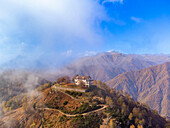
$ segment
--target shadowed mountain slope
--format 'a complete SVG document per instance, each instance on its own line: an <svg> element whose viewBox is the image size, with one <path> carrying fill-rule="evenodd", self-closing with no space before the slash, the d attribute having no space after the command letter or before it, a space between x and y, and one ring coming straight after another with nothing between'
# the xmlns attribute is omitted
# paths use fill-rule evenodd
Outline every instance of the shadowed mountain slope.
<svg viewBox="0 0 170 128"><path fill-rule="evenodd" d="M111 87L118 89L116 90L121 90L128 93L132 95L133 98L140 101L141 102L147 103L152 109L156 109L160 114L169 118L170 114L169 107L170 109L170 94L169 96L170 88L170 62L168 62L163 64L155 66L154 66L137 71L132 71L121 74L106 83Z"/></svg>

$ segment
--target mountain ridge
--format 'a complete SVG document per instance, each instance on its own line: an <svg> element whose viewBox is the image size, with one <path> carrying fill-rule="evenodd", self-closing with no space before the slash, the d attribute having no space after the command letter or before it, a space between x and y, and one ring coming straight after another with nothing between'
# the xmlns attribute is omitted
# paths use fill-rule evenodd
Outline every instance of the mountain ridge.
<svg viewBox="0 0 170 128"><path fill-rule="evenodd" d="M159 113L164 116L169 117L170 113L169 114L168 108L170 107L169 102L170 99L169 98L170 84L170 62L168 62L163 64L154 66L147 68L142 69L138 71L131 71L121 74L117 76L111 80L106 83L109 85L111 85L109 86L118 89L116 90L121 90L130 94L135 100L139 100L140 102L144 102L148 104L152 109L154 109L158 110Z"/></svg>
<svg viewBox="0 0 170 128"><path fill-rule="evenodd" d="M52 74L58 74L58 76L66 75L66 74L72 77L72 74L89 75L94 79L96 80L100 80L105 82L110 80L114 78L116 76L125 72L130 71L134 71L139 70L143 68L151 67L151 66L160 64L166 62L170 61L170 55L145 55L129 54L125 54L117 52L102 52L104 53L100 53L93 56L90 56L79 59L68 65L62 68L54 73ZM56 75L50 75L55 77L49 79L53 79L56 78Z"/></svg>

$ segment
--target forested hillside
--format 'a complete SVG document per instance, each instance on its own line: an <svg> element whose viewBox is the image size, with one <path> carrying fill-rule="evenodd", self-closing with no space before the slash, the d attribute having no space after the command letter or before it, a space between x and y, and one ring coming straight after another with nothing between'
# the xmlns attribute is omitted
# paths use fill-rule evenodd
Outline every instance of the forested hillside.
<svg viewBox="0 0 170 128"><path fill-rule="evenodd" d="M91 87L88 92L84 93L71 91L57 90L53 88L54 84L47 83L38 87L37 90L38 94L32 93L31 94L26 93L20 94L9 100L13 101L17 101L13 99L19 96L18 102L22 104L14 108L12 107L14 102L6 101L2 106L4 111L2 112L3 114L0 119L0 127L7 128L11 126L15 128L22 127L57 127L82 128L86 127L95 128L102 126L113 127L119 126L123 128L130 127L135 127L135 126L139 128L144 127L159 127L163 128L167 126L164 125L168 125L165 119L160 116L156 111L150 109L146 104L142 104L133 100L130 95L124 94L120 91L118 91L109 88L106 84L101 82L97 82L97 84L92 86ZM10 107L13 108L5 110Z"/></svg>

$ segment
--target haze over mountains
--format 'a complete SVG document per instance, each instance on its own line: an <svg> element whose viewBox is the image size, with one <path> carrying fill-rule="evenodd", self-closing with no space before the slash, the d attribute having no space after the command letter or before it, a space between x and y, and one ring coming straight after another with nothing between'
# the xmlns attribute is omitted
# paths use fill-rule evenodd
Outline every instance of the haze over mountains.
<svg viewBox="0 0 170 128"><path fill-rule="evenodd" d="M129 54L125 54L117 52L111 51L113 52L108 52L100 53L94 56L91 56L85 57L76 61L73 63L61 69L60 75L66 74L72 76L72 74L89 75L94 79L97 80L105 81L105 82L112 79L116 76L122 73L129 71L134 71L149 67L155 65L170 61L170 55L145 55Z"/></svg>
<svg viewBox="0 0 170 128"><path fill-rule="evenodd" d="M84 75L89 75L95 80L100 80L107 83L109 86L128 93L136 100L146 103L153 109L158 110L159 114L169 117L170 113L168 111L169 107L169 94L170 78L169 67L170 63L165 63L170 61L170 55L149 55L125 54L117 52L111 51L113 52L108 52L100 53L96 55L92 56L88 56L80 59L67 66L62 68L59 72L54 71L54 74L49 74L47 70L47 72L42 71L41 74L39 71L37 74L42 77L47 78L54 81L57 77L65 75L74 76L75 74Z"/></svg>

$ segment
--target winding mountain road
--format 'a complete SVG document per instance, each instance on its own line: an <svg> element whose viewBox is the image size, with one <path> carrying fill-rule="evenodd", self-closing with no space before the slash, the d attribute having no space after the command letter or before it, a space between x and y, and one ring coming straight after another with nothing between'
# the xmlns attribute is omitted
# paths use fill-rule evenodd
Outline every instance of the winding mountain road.
<svg viewBox="0 0 170 128"><path fill-rule="evenodd" d="M92 111L90 111L85 113L79 114L73 114L75 115L67 114L65 113L60 110L56 109L48 108L37 108L40 110L52 110L60 112L62 114L67 116L68 117L75 117L79 115L83 115L84 116L92 113L101 111L108 107L107 105L99 105L103 107Z"/></svg>

